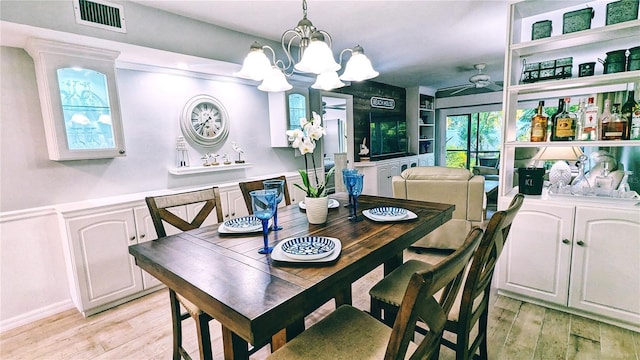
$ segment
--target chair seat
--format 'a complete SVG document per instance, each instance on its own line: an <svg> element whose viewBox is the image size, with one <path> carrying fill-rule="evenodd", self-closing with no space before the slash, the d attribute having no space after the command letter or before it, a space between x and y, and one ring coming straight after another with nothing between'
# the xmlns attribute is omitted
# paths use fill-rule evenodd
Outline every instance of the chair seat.
<svg viewBox="0 0 640 360"><path fill-rule="evenodd" d="M434 264L430 264L419 260L409 260L396 269L371 288L369 293L371 298L399 307L411 277L416 272L426 270L433 268ZM462 287L457 294L453 305L447 317L449 321L458 321L460 307L462 299ZM477 309L481 302L481 298L477 298L474 302L473 309ZM433 296L438 300L442 292L442 289ZM466 280L466 273L469 269L469 266L465 271L465 282Z"/></svg>
<svg viewBox="0 0 640 360"><path fill-rule="evenodd" d="M392 329L378 321L368 314L349 305L343 305L326 317L303 332L298 336L270 355L266 359L295 359L334 360L343 359L347 360L360 359L383 359L391 335ZM412 354L418 346L414 343L409 343L407 354Z"/></svg>
<svg viewBox="0 0 640 360"><path fill-rule="evenodd" d="M186 311L192 316L196 317L199 315L203 313L203 311L194 304L182 296L180 294L176 293L176 297L178 301L182 304Z"/></svg>

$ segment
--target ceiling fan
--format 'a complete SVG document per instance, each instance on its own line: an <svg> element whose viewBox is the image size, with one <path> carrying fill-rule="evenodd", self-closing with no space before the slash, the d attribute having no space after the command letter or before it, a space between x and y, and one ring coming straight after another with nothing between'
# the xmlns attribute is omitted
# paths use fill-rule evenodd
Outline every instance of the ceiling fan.
<svg viewBox="0 0 640 360"><path fill-rule="evenodd" d="M489 75L482 72L485 68L487 64L482 63L478 64L475 64L474 67L479 73L472 75L469 79L470 84L465 85L461 85L440 89L437 91L453 91L448 95L454 95L469 89L476 88L486 88L493 91L500 91L503 89L502 86L492 81L491 80Z"/></svg>

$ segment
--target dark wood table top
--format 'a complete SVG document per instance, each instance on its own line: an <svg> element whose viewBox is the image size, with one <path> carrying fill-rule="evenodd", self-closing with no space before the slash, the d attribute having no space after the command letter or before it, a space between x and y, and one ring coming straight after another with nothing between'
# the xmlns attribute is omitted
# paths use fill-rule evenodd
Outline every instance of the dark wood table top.
<svg viewBox="0 0 640 360"><path fill-rule="evenodd" d="M348 220L349 209L343 206L347 203L346 194L331 195L341 203L338 208L329 210L327 223L320 225L309 224L305 213L295 204L278 209L278 222L284 229L269 233L270 245L291 237L314 235L339 238L342 244L342 253L333 263L316 265L281 263L257 252L263 242L261 233L232 235L220 234L217 225L205 227L152 241L130 246L129 251L140 267L198 306L217 320L236 337L251 344L264 344L276 333L302 319L366 274L382 264L393 267L402 263L402 250L450 219L454 210L453 205L361 195L358 201L359 211L385 205L403 207L417 214L417 219L382 223L366 219L355 223ZM225 342L225 356L230 353Z"/></svg>

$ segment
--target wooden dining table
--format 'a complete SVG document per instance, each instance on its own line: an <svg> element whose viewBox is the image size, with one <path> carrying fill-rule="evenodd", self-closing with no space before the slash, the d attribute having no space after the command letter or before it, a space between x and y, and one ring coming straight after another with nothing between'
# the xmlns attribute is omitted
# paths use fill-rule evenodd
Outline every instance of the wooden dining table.
<svg viewBox="0 0 640 360"><path fill-rule="evenodd" d="M224 359L249 359L249 345L260 346L271 343L272 351L304 330L304 318L331 299L335 299L337 305L351 302L351 284L384 263L385 275L401 264L403 250L450 219L455 208L453 205L363 195L358 198L358 212L364 220L357 222L350 221L346 194L335 194L330 196L341 204L329 210L327 222L319 225L309 224L304 211L296 203L278 209L278 223L284 229L269 232L270 246L289 238L313 235L340 239L342 246L340 256L333 261L324 263L278 261L257 252L263 245L262 233L240 234L219 234L218 225L208 226L155 240L130 246L129 251L139 266L162 282L169 288L182 295L222 324ZM380 206L392 206L404 208L416 214L416 219L387 222L376 222L364 217L360 211Z"/></svg>

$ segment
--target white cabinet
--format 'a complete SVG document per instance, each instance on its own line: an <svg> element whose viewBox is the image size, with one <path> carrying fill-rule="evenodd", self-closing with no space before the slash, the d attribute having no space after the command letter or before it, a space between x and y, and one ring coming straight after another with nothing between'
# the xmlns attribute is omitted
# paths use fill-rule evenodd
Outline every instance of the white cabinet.
<svg viewBox="0 0 640 360"><path fill-rule="evenodd" d="M288 188L289 186L289 192L291 204L296 204L304 200L306 196L306 192L303 190L298 188L293 184L298 184L302 185L302 180L300 175L294 175L286 177L287 183Z"/></svg>
<svg viewBox="0 0 640 360"><path fill-rule="evenodd" d="M222 205L223 220L226 221L230 219L245 216L247 216L249 213L242 194L241 190L236 186L231 189L221 189L220 193ZM209 225L208 218L203 225Z"/></svg>
<svg viewBox="0 0 640 360"><path fill-rule="evenodd" d="M572 261L572 270L570 280L569 303L570 307L600 314L610 317L624 319L640 327L640 212L615 209L602 209L598 210L577 206Z"/></svg>
<svg viewBox="0 0 640 360"><path fill-rule="evenodd" d="M50 160L68 160L110 158L126 155L115 73L115 61L120 53L113 51L32 38L28 40L25 48L34 61L36 77L44 124L48 152Z"/></svg>
<svg viewBox="0 0 640 360"><path fill-rule="evenodd" d="M299 119L302 117L310 119L309 94L308 88L295 87L287 92L268 92L271 147L289 147L290 145L285 132L291 129L300 128Z"/></svg>
<svg viewBox="0 0 640 360"><path fill-rule="evenodd" d="M527 199L513 222L510 234L498 266L497 285L501 294L547 305L636 330L640 329L640 283L638 277L640 267L640 210L632 207L594 207L589 204L567 205L557 201L538 199Z"/></svg>
<svg viewBox="0 0 640 360"><path fill-rule="evenodd" d="M363 194L370 195L375 195L389 197L393 197L392 181L392 177L400 175L401 172L409 168L419 166L419 160L418 156L409 156L405 157L369 162L360 162L354 163L354 167L360 172L364 174Z"/></svg>
<svg viewBox="0 0 640 360"><path fill-rule="evenodd" d="M146 290L158 284L151 281L148 288L144 287L142 270L136 266L133 258L128 253L128 246L138 243L139 239L147 237L143 226L138 230L133 208L129 205L121 208L102 209L74 214L64 219L68 236L71 264L74 286L72 290L75 304L84 315L90 315L108 308L110 304L123 302Z"/></svg>
<svg viewBox="0 0 640 360"><path fill-rule="evenodd" d="M562 305L566 305L568 296L567 292L569 281L569 271L573 238L573 225L574 207L559 205L551 207L541 203L529 203L525 202L513 222L507 243L501 257L499 283L499 288L505 290Z"/></svg>

